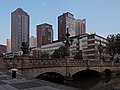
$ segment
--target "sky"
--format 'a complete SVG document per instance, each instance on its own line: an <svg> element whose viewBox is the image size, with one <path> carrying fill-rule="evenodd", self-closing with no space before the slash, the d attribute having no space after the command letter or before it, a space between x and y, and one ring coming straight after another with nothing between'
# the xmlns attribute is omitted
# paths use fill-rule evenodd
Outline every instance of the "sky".
<svg viewBox="0 0 120 90"><path fill-rule="evenodd" d="M6 44L6 39L10 38L11 36L11 12L15 11L17 8L21 8L25 11L30 15L30 35L36 36L36 25L42 24L43 23L47 23L53 25L54 35L53 37L55 41L56 40L58 39L58 16L64 14L62 13L68 12L72 13L76 19L81 19L86 18L86 23L87 33L95 33L104 37L108 37L106 36L110 34L115 34L120 33L120 0L0 0L0 44Z"/></svg>

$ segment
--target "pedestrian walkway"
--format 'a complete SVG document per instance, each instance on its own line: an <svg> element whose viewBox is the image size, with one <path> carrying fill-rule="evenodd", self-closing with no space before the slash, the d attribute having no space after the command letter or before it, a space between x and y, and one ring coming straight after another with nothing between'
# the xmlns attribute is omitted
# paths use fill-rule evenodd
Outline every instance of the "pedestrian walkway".
<svg viewBox="0 0 120 90"><path fill-rule="evenodd" d="M80 90L75 88L62 85L49 82L42 80L35 79L31 79L23 78L22 76L18 75L17 74L16 78L12 78L10 73L7 73L3 71L0 71L0 90Z"/></svg>

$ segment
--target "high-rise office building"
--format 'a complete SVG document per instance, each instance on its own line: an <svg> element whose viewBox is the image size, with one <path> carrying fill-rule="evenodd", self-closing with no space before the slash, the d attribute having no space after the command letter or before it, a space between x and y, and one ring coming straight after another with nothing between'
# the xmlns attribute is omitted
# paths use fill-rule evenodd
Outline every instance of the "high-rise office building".
<svg viewBox="0 0 120 90"><path fill-rule="evenodd" d="M45 23L43 24L37 25L37 47L42 47L40 46L48 44L52 43L53 39L53 32L52 25Z"/></svg>
<svg viewBox="0 0 120 90"><path fill-rule="evenodd" d="M7 49L7 53L10 53L11 51L11 39L7 39L6 41Z"/></svg>
<svg viewBox="0 0 120 90"><path fill-rule="evenodd" d="M66 34L67 30L67 28L69 28L69 32L70 36L75 36L75 22L74 24L75 20L74 15L68 12L66 13L61 14L63 15L58 16L58 40L61 40L61 37Z"/></svg>
<svg viewBox="0 0 120 90"><path fill-rule="evenodd" d="M32 47L36 47L37 45L36 38L33 36L31 36L29 40L29 46Z"/></svg>
<svg viewBox="0 0 120 90"><path fill-rule="evenodd" d="M79 19L76 19L75 22L75 35L81 35L86 33L86 19L81 19L83 20Z"/></svg>
<svg viewBox="0 0 120 90"><path fill-rule="evenodd" d="M29 15L24 11L22 10L24 9L18 8L13 12L11 14L11 50L12 52L16 52L21 50L21 46L22 42L27 42L25 43L29 44Z"/></svg>
<svg viewBox="0 0 120 90"><path fill-rule="evenodd" d="M66 34L67 27L70 35L70 37L78 35L85 34L86 32L86 19L81 19L83 20L79 19L75 19L73 14L72 14L68 12L66 13L61 14L63 15L58 16L58 40L61 40L61 37Z"/></svg>

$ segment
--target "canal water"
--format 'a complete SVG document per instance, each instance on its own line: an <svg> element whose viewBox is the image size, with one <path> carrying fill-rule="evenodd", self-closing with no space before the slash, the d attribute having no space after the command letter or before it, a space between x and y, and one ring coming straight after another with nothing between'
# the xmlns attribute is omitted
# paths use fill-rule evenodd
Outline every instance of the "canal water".
<svg viewBox="0 0 120 90"><path fill-rule="evenodd" d="M58 75L55 73L50 73L52 72L48 73L42 74L36 77L37 79L41 79L52 82L62 84L68 86L74 87L79 89L82 90L120 90L120 75L117 75L113 77L112 75L112 77L108 76L94 77L87 77L89 76L85 77L85 76L77 78L73 77L75 78L73 80L69 78L64 79L64 76L59 75L58 73Z"/></svg>
<svg viewBox="0 0 120 90"><path fill-rule="evenodd" d="M116 77L112 78L108 77L103 79L99 78L86 78L76 81L69 81L64 83L64 85L71 86L77 88L79 88L81 90L120 90L120 77Z"/></svg>

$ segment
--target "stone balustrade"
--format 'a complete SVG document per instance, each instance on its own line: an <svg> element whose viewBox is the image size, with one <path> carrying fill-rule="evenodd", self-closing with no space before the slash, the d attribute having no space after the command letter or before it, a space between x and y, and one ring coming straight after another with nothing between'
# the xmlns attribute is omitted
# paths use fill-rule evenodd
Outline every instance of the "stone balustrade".
<svg viewBox="0 0 120 90"><path fill-rule="evenodd" d="M24 57L16 57L14 58L4 58L4 66L5 64L6 68L9 68L7 69L15 67L18 68L38 68L42 67L40 68L45 67L63 67L67 66L72 67L77 67L75 66L79 67L77 66L82 67L89 67L87 66L92 67L96 67L107 66L105 67L112 66L120 66L120 63L116 63L109 61L103 61L105 62L101 61L92 61L86 60L88 61L84 60L78 60L62 59L56 59L58 58L52 59L46 59L48 58L44 59L40 58Z"/></svg>
<svg viewBox="0 0 120 90"><path fill-rule="evenodd" d="M47 59L40 58L26 57L16 57L14 58L4 58L3 61L3 67L4 65L7 70L8 70L12 68L17 68L19 72L23 75L27 76L28 77L35 77L37 75L47 72L55 72L59 73L64 76L67 77L68 77L80 71L81 70L88 70L90 69L95 70L101 73L102 71L103 73L105 69L110 69L111 71L115 71L119 72L120 70L120 63L115 62L111 61L99 61L95 60L97 61L81 60L76 60L68 58L63 59L53 58L55 59L49 58L50 59L45 58Z"/></svg>

